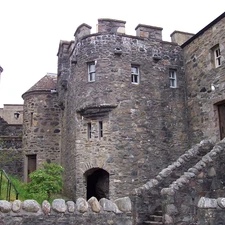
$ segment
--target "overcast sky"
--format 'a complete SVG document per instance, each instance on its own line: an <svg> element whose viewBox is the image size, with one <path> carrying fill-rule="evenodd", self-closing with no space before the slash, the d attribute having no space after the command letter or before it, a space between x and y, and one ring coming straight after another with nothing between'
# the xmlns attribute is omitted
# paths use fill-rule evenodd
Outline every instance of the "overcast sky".
<svg viewBox="0 0 225 225"><path fill-rule="evenodd" d="M80 24L85 23L92 26L92 33L96 33L96 25L99 18L106 18L122 20L126 21L126 34L135 35L135 29L138 24L143 24L161 27L163 28L163 40L170 41L170 34L175 30L196 33L225 11L225 0L210 1L202 0L188 0L190 1L179 0L97 0L0 0L0 64L4 70L1 76L0 87L0 108L5 104L22 104L23 102L21 95L25 92L47 73L57 73L57 53L60 40L73 40L75 30Z"/></svg>

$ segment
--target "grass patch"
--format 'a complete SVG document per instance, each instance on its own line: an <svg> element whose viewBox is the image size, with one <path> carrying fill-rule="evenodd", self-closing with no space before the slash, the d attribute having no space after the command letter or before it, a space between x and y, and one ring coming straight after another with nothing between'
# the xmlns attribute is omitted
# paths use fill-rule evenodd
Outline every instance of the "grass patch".
<svg viewBox="0 0 225 225"><path fill-rule="evenodd" d="M8 182L9 181L5 178L7 177L2 176L2 181L0 185L0 198L1 200L5 200L9 198L10 201L12 201L16 200L16 192L11 184L11 190Z"/></svg>
<svg viewBox="0 0 225 225"><path fill-rule="evenodd" d="M12 183L16 188L19 193L18 199L22 201L30 199L36 200L39 204L43 204L42 203L45 199L46 201L48 196L44 193L29 193L27 189L27 184L23 182L18 178L16 177L10 176L10 179ZM6 200L7 190L7 180L4 176L3 178L1 187L1 191L0 200ZM58 194L52 194L51 198L48 200L51 204L53 200L57 198L61 198L67 200L68 200L68 198L60 193L56 193ZM16 200L16 193L13 188L11 188L10 201L12 201Z"/></svg>

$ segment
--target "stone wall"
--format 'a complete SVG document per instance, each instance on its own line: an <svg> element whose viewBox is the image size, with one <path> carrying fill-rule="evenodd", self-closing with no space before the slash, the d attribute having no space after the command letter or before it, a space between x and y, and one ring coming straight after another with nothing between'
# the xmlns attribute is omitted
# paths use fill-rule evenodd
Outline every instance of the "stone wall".
<svg viewBox="0 0 225 225"><path fill-rule="evenodd" d="M0 117L4 119L8 124L18 124L22 125L23 121L23 105L19 104L4 104L2 109L1 107L0 110ZM15 114L16 112L16 116Z"/></svg>
<svg viewBox="0 0 225 225"><path fill-rule="evenodd" d="M27 155L33 154L37 155L37 167L41 166L43 162L47 160L53 163L60 163L60 146L59 142L60 138L60 123L59 125L60 110L58 106L57 97L56 93L52 93L48 90L46 91L41 91L37 94L38 93L30 93L24 94L24 119L23 130L24 128L23 142L24 154Z"/></svg>
<svg viewBox="0 0 225 225"><path fill-rule="evenodd" d="M10 124L0 117L0 150L3 149L9 149L9 148L13 149L17 149L22 147L22 124Z"/></svg>
<svg viewBox="0 0 225 225"><path fill-rule="evenodd" d="M110 185L110 199L126 195L134 188L139 186L158 173L162 167L166 166L173 161L187 149L186 122L185 105L184 107L185 90L182 49L174 43L163 42L159 36L161 28L145 26L144 32L150 34L143 37L120 34L115 31L107 34L99 33L86 36L76 40L74 49L72 43L61 42L58 54L59 58L58 77L61 83L64 79L67 86L58 83L59 91L64 110L62 114L62 135L63 139L62 152L63 165L67 173L65 180L65 186L70 196L86 196L86 182L84 174L89 170L95 168L101 168L109 173ZM140 84L131 84L131 65L139 66L140 78ZM171 68L177 70L178 88L170 88L169 81L169 72ZM95 62L96 67L95 82L88 82L88 62ZM87 123L92 125L92 139L87 138ZM103 137L99 138L99 121L103 121ZM108 23L115 25L118 21ZM101 19L101 25L105 22ZM170 150L173 145L173 151Z"/></svg>
<svg viewBox="0 0 225 225"><path fill-rule="evenodd" d="M225 198L216 198L218 199L202 197L199 201L198 204L198 225L206 225L204 224L213 225L223 225L225 220Z"/></svg>
<svg viewBox="0 0 225 225"><path fill-rule="evenodd" d="M225 38L224 34L225 30L224 28L225 18L223 17L220 21L216 23L211 27L203 32L190 43L183 48L184 52L184 56L187 91L187 101L188 119L190 122L190 131L189 129L190 140L192 144L196 143L205 138L211 137L218 141L220 138L220 131L219 124L218 107L216 104L224 100L225 100L225 94L224 90L225 82L224 77L225 65L224 61L225 57ZM221 54L221 67L215 68L213 49L219 43Z"/></svg>
<svg viewBox="0 0 225 225"><path fill-rule="evenodd" d="M143 224L144 221L148 221L154 213L157 208L162 207L162 203L161 190L166 187L167 187L173 182L177 179L181 177L186 171L194 165L207 153L213 148L213 142L210 140L203 140L198 144L194 146L183 154L177 160L161 171L159 173L155 178L150 180L145 184L135 189L130 197L132 201L133 207L134 218L137 224Z"/></svg>
<svg viewBox="0 0 225 225"><path fill-rule="evenodd" d="M48 201L44 201L41 207L37 202L33 200L26 200L23 202L16 200L11 203L0 199L0 225L12 225L10 224L25 225L35 224L47 225L56 224L60 225L77 224L75 225L83 224L87 225L94 224L104 224L108 225L112 224L119 225L132 225L131 205L129 199L130 198L117 199L116 203L110 201L106 199L102 199L98 202L96 198L91 198L87 203L83 198L79 198L75 203L71 201L66 202L61 199L55 199L51 206Z"/></svg>
<svg viewBox="0 0 225 225"><path fill-rule="evenodd" d="M188 225L192 223L195 224L198 222L197 210L198 212L197 206L199 201L201 197L217 198L221 197L225 197L224 186L225 181L225 177L223 172L225 168L224 164L225 156L224 152L225 146L225 140L222 140L214 146L212 150L204 156L203 156L201 160L192 167L179 178L173 182L166 188L162 189L161 193L163 200L164 224L175 224Z"/></svg>
<svg viewBox="0 0 225 225"><path fill-rule="evenodd" d="M4 169L5 170L7 174L16 176L22 178L23 176L23 162L24 164L23 150L21 149L8 149L6 150L0 150L0 169Z"/></svg>

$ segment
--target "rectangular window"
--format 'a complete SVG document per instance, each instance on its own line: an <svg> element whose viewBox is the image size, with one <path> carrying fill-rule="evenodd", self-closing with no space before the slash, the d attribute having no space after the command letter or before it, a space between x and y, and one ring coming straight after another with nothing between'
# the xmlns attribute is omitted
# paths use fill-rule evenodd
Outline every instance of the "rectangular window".
<svg viewBox="0 0 225 225"><path fill-rule="evenodd" d="M221 66L221 55L219 46L216 46L214 50L214 57L215 67L217 68Z"/></svg>
<svg viewBox="0 0 225 225"><path fill-rule="evenodd" d="M177 77L176 70L170 70L169 72L169 76L170 88L176 88L177 86Z"/></svg>
<svg viewBox="0 0 225 225"><path fill-rule="evenodd" d="M95 62L93 61L94 62L89 62L88 65L88 82L94 82L95 80Z"/></svg>
<svg viewBox="0 0 225 225"><path fill-rule="evenodd" d="M31 112L31 116L30 125L33 126L33 112Z"/></svg>
<svg viewBox="0 0 225 225"><path fill-rule="evenodd" d="M139 67L137 66L132 65L131 68L131 83L135 84L139 84L140 77L139 76Z"/></svg>
<svg viewBox="0 0 225 225"><path fill-rule="evenodd" d="M91 123L87 123L87 133L88 139L91 139L91 135L92 131L91 127Z"/></svg>
<svg viewBox="0 0 225 225"><path fill-rule="evenodd" d="M103 137L103 122L101 121L99 121L99 136L100 138Z"/></svg>

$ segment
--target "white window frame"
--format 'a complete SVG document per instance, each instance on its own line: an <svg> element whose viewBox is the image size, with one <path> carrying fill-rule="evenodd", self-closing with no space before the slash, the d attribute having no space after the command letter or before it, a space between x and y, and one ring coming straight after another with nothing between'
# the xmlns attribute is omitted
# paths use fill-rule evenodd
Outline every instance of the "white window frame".
<svg viewBox="0 0 225 225"><path fill-rule="evenodd" d="M139 84L140 83L140 79L139 66L135 65L131 65L131 83L134 84Z"/></svg>
<svg viewBox="0 0 225 225"><path fill-rule="evenodd" d="M215 68L217 68L221 66L221 54L219 46L217 46L214 50L214 56Z"/></svg>
<svg viewBox="0 0 225 225"><path fill-rule="evenodd" d="M173 69L170 69L169 72L169 76L170 88L177 88L177 71Z"/></svg>
<svg viewBox="0 0 225 225"><path fill-rule="evenodd" d="M91 61L93 62L89 62L88 65L88 82L94 82L95 80L96 66L96 65L95 61Z"/></svg>

